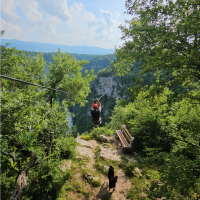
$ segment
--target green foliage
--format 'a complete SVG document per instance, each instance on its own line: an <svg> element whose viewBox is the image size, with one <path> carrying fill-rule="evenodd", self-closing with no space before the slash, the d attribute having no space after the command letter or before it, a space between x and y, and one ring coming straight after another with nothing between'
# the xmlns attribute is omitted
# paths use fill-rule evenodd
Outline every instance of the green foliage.
<svg viewBox="0 0 200 200"><path fill-rule="evenodd" d="M1 30L0 37L2 37L5 31L3 30Z"/></svg>
<svg viewBox="0 0 200 200"><path fill-rule="evenodd" d="M84 135L84 133L79 137L82 139L87 140L91 140L92 139L90 135Z"/></svg>
<svg viewBox="0 0 200 200"><path fill-rule="evenodd" d="M53 99L59 98L61 100L65 98L66 103L70 106L79 103L82 105L86 102L85 97L90 93L90 89L89 87L90 83L95 77L93 74L94 71L92 69L89 74L86 70L83 75L81 72L84 64L88 63L86 60L78 61L74 58L76 57L71 57L71 55L66 53L61 53L59 49L58 52L54 55L52 57L53 62L49 64L49 72L50 72L47 76L47 81L46 85L52 88L64 91L69 93L69 95L60 94L55 92L56 91L50 91L47 93L51 106L52 104Z"/></svg>
<svg viewBox="0 0 200 200"><path fill-rule="evenodd" d="M73 125L71 128L70 132L68 133L71 135L75 138L77 137L79 133L78 134L76 125Z"/></svg>
<svg viewBox="0 0 200 200"><path fill-rule="evenodd" d="M134 16L131 20L126 22L130 25L121 25L120 28L124 36L122 39L126 41L121 48L117 49L115 54L118 62L115 65L119 76L127 73L130 69L129 65L136 61L143 61L142 67L143 69L143 73L159 69L164 70L165 75L163 81L169 84L174 80L175 84L180 83L185 80L195 77L200 78L199 63L200 63L199 40L199 33L200 29L199 18L199 5L198 0L190 1L173 1L171 0L166 2L162 1L153 0L147 3L145 0L140 1L132 0L127 0L126 3L127 14L130 14ZM172 72L174 73L173 77L169 76Z"/></svg>
<svg viewBox="0 0 200 200"><path fill-rule="evenodd" d="M89 179L85 181L87 182L93 187L99 187L101 185L101 181L99 180ZM83 169L82 174L83 179L88 172L88 170L84 170ZM92 173L92 172L91 171L91 173ZM97 174L97 173L96 172L96 174Z"/></svg>
<svg viewBox="0 0 200 200"><path fill-rule="evenodd" d="M122 156L122 161L121 161L119 166L123 169L127 176L131 178L132 187L130 189L127 194L126 198L137 200L138 199L156 199L157 197L158 196L153 196L152 194L154 191L149 192L150 189L154 187L154 183L159 183L160 176L158 171L156 171L157 168L154 163L154 165L150 165L150 163L148 162L139 162L140 158L137 159L137 163L130 162L126 157ZM148 198L151 194L154 198ZM162 196L159 198L164 197L166 196Z"/></svg>
<svg viewBox="0 0 200 200"><path fill-rule="evenodd" d="M44 164L35 166L33 168L29 174L31 181L30 180L28 186L26 189L24 200L27 197L31 197L33 199L56 199L59 193L61 188L67 181L67 180L71 178L73 172L66 170L65 174L64 172L63 172L58 168L59 162L53 159L52 158L50 162L44 162Z"/></svg>
<svg viewBox="0 0 200 200"><path fill-rule="evenodd" d="M138 165L135 161L135 163L131 162L123 156L122 155L122 160L120 164L119 163L119 167L121 167L128 176L132 178L133 177L135 173L134 172L135 167L139 166Z"/></svg>
<svg viewBox="0 0 200 200"><path fill-rule="evenodd" d="M196 99L185 96L187 98L183 99L181 94L178 102L176 97L174 100L174 93L167 88L162 92L157 95L152 96L151 93L154 86L152 85L149 90L139 92L134 102L124 106L120 106L120 101L117 101L117 104L114 109L111 121L107 126L112 130L117 130L121 128L121 124L125 124L130 133L135 139L133 142L133 150L143 151L142 155L147 162L156 163L159 167L159 171L161 174L161 182L167 183L167 187L159 187L160 194L167 192L167 194L173 193L174 189L176 192L170 198L178 193L179 193L185 197L192 198L194 195L199 193L199 175L198 171L199 161L199 137L200 137L199 133L200 109L199 104ZM125 171L130 174L133 173L133 169L127 164Z"/></svg>
<svg viewBox="0 0 200 200"><path fill-rule="evenodd" d="M67 133L69 129L67 120L68 112L67 108L68 106L80 101L84 104L83 100L90 91L89 84L94 77L92 70L89 74L85 73L84 75L80 72L86 61L78 61L66 53L62 54L59 50L54 56L53 61L50 66L47 78L42 74L46 63L41 53L34 57L26 57L23 51L19 51L14 48L7 48L7 46L1 48L1 74L11 77L47 86L69 92L73 94L61 103L57 98L61 98L60 94L49 91L36 87L6 79L1 79L1 164L1 179L2 191L1 195L3 199L8 199L13 191L18 176L31 160L30 156L32 152L36 155L37 159L33 166L27 174L28 178L28 183L26 190L23 194L23 199L56 199L63 184L72 176L70 171L64 173L57 168L62 159L67 159L74 158L75 154L75 149L76 143L73 137Z"/></svg>
<svg viewBox="0 0 200 200"><path fill-rule="evenodd" d="M73 181L73 183L66 183L66 185L65 185L63 193L66 194L64 198L58 198L61 199L66 199L66 198L68 194L65 192L72 191L73 191L81 194L86 196L87 194L88 196L88 193L86 189L85 189L85 185L81 185L80 182L76 181ZM62 196L63 196L63 194L59 195ZM83 186L84 188L82 188Z"/></svg>
<svg viewBox="0 0 200 200"><path fill-rule="evenodd" d="M132 178L131 181L134 186L135 184L135 187L130 189L127 194L126 197L126 198L134 200L144 200L148 199L146 194L144 193L147 192L148 185L147 182L146 182L144 177L142 176L141 178L135 177Z"/></svg>
<svg viewBox="0 0 200 200"><path fill-rule="evenodd" d="M87 70L91 70L92 68L93 67L95 71L93 72L96 73L97 73L98 70L105 68L109 66L113 60L116 60L116 58L114 54L110 54L106 55L99 55L95 57L90 59L88 64L87 64L83 67Z"/></svg>
<svg viewBox="0 0 200 200"><path fill-rule="evenodd" d="M86 70L90 71L93 67L94 70L94 73L97 73L98 70L103 69L110 65L110 63L114 60L116 60L116 58L113 54L107 55L103 55L85 54L80 54L71 53L70 56L77 58L75 59L79 61L86 60L90 62L86 64L85 64L81 72L83 72ZM54 53L48 52L50 53L46 53L42 52L43 56L46 62L46 65L43 72L45 75L49 74L49 67L48 67L53 60L52 61L52 56L55 56L56 53ZM35 58L37 56L38 52L25 51L26 56L28 57L30 56Z"/></svg>
<svg viewBox="0 0 200 200"><path fill-rule="evenodd" d="M77 144L73 137L69 135L68 134L66 138L66 136L62 136L54 140L53 143L54 147L53 151L56 156L57 153L57 156L62 158L66 159L70 158L71 159L75 157L76 151L75 153L75 148L74 148L76 145Z"/></svg>
<svg viewBox="0 0 200 200"><path fill-rule="evenodd" d="M89 134L91 138L95 139L99 139L99 135L102 134L106 136L110 136L114 134L114 132L106 127L96 127L98 128L93 128Z"/></svg>

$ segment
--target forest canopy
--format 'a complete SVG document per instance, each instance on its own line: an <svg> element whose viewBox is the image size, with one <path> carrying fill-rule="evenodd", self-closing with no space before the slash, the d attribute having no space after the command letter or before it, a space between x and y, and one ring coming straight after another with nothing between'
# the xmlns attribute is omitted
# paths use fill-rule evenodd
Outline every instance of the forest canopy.
<svg viewBox="0 0 200 200"><path fill-rule="evenodd" d="M122 124L126 124L132 135L136 138L133 143L134 149L143 152L142 156L145 162L154 164L158 167L161 177L162 186L155 185L150 188L149 199L155 199L164 196L168 199L198 199L200 192L200 176L199 172L200 160L199 154L200 148L200 135L199 131L200 123L200 39L200 8L199 1L195 0L183 1L166 1L156 0L148 1L126 0L126 13L134 16L131 20L127 22L128 26L120 26L123 35L122 38L125 42L115 53L117 60L114 65L118 76L122 76L128 73L133 66L133 62L142 62L140 75L145 75L153 71L155 78L150 85L138 80L129 89L129 96L131 101L118 101L111 116L111 121L108 126L114 130L119 129Z"/></svg>
<svg viewBox="0 0 200 200"><path fill-rule="evenodd" d="M1 74L42 85L67 92L66 95L50 90L46 90L29 85L1 78L1 173L2 198L18 197L22 195L24 199L56 199L63 184L70 178L70 174L62 172L57 167L63 159L75 158L75 151L77 131L90 139L97 139L100 134L110 135L115 134L115 130L121 129L121 125L125 124L131 135L135 138L129 153L138 152L137 165L143 166L143 172L150 169L159 174L159 182L154 177L151 185L147 179L142 189L139 181L143 181L143 176L139 177L128 193L127 198L134 199L141 199L139 195L145 192L147 199L187 199L196 200L200 198L200 134L199 129L200 123L200 0L149 0L126 0L126 13L133 17L125 26L121 25L123 45L116 50L114 55L100 56L90 58L90 64L85 60L79 61L69 54L58 51L52 55L52 60L49 64L48 73L43 74L46 64L42 54L33 57L13 48L1 47ZM100 76L105 77L111 76L116 82L118 94L124 98L120 100L104 95L102 99L104 122L100 128L92 128L91 117L87 114L91 106L93 99L97 95L96 86ZM71 134L65 134L69 129L67 117L69 113L68 108L78 104L86 107L73 107L75 114L74 121L77 125L72 128ZM121 166L131 176L132 184L137 177L134 173L135 165L127 161L126 165ZM95 65L103 65L108 67L99 71L91 67ZM90 69L83 72L84 67ZM95 77L94 72L97 72L97 80Z"/></svg>
<svg viewBox="0 0 200 200"><path fill-rule="evenodd" d="M87 60L78 61L69 54L58 51L52 58L49 68L49 74L46 76L42 74L46 63L42 54L40 53L34 58L30 56L26 57L24 52L11 48L5 46L1 46L1 74L10 77L64 91L67 94L62 93L63 102L58 102L61 94L52 90L48 90L23 83L1 78L1 195L2 199L15 198L20 198L26 185L26 190L23 198L31 196L34 200L39 192L39 199L48 199L49 194L53 200L58 193L61 186L68 175L59 170L57 166L63 158L73 158L75 155L75 148L76 143L73 137L66 134L69 129L67 117L69 113L67 108L77 103L83 104L88 101L84 100L90 91L90 82L94 79L93 70L82 72L83 65L87 63Z"/></svg>
<svg viewBox="0 0 200 200"><path fill-rule="evenodd" d="M131 21L127 21L128 26L120 26L123 35L122 38L125 42L122 47L116 50L117 62L115 66L117 68L120 75L127 73L130 64L135 61L143 61L142 68L144 73L151 71L162 70L164 73L162 83L169 84L172 82L178 83L186 81L188 79L196 78L200 79L200 19L200 8L198 0L192 0L184 1L186 0L172 1L173 0L164 1L160 0L156 1L140 1L126 0L126 13L138 17L133 17ZM171 76L172 72L174 76Z"/></svg>

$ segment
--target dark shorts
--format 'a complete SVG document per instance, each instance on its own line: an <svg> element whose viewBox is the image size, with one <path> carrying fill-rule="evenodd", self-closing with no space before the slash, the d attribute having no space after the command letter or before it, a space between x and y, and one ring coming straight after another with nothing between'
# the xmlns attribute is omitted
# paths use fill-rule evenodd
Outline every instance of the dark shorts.
<svg viewBox="0 0 200 200"><path fill-rule="evenodd" d="M99 121L93 121L91 122L95 125L100 125L102 122L102 120L100 116Z"/></svg>

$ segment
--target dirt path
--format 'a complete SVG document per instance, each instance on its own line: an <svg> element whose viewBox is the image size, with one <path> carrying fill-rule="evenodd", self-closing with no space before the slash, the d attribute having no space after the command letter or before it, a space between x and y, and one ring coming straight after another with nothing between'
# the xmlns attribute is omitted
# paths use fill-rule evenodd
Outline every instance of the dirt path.
<svg viewBox="0 0 200 200"><path fill-rule="evenodd" d="M97 200L101 199L102 200L110 199L117 200L124 200L126 199L126 195L131 186L131 184L130 180L125 174L122 169L117 169L116 173L114 174L118 176L118 182L117 182L115 190L111 189L112 190L108 191L108 180L107 176L103 175L101 175L101 183L102 183L101 187L92 199Z"/></svg>
<svg viewBox="0 0 200 200"><path fill-rule="evenodd" d="M115 190L111 189L112 190L108 191L108 179L106 175L101 174L101 186L97 188L92 188L91 193L91 195L89 199L94 200L109 200L107 199L114 200L125 200L128 191L131 187L131 182L129 178L125 175L124 171L120 168L115 168L115 173L118 177L118 181L117 181ZM100 143L95 140L85 141L81 143L81 140L79 139L81 146L77 146L77 151L80 155L87 156L90 158L90 162L86 163L86 167L91 170L93 171L97 170L94 168L95 158L95 154L93 153L94 154L91 153ZM118 146L118 140L115 139L112 144L112 146L115 150ZM76 174L75 178L80 181L80 174ZM82 199L86 199L84 197L80 198L78 198L74 196L76 200Z"/></svg>

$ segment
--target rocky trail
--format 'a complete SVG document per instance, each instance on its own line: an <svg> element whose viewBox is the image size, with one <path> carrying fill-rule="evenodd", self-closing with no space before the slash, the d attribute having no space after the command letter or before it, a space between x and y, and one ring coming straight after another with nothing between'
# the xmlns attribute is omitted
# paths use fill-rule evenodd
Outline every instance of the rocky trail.
<svg viewBox="0 0 200 200"><path fill-rule="evenodd" d="M75 170L76 172L74 178L73 176L73 181L78 182L84 182L81 171L82 168L88 172L85 176L90 176L95 180L100 180L101 183L99 187L92 187L86 182L86 187L90 194L88 198L84 197L86 196L79 197L76 192L69 192L66 199L72 199L81 200L85 199L98 200L105 200L109 199L114 200L122 200L126 199L127 193L131 187L131 182L130 178L126 175L122 169L117 166L115 169L115 176L118 176L118 181L117 181L115 190L111 189L109 192L108 181L109 183L106 173L101 173L100 177L96 177L92 176L89 172L95 172L97 170L94 165L95 163L95 152L97 147L101 148L98 156L104 160L111 161L115 161L120 163L121 159L121 155L124 155L120 148L121 145L119 140L113 136L106 139L110 141L106 143L102 141L90 140L86 141L78 137L76 139L79 144L76 148L77 155L76 158L84 162L84 165L82 165L80 170L77 167ZM70 168L71 163L69 162L59 167ZM133 162L136 162L133 157L126 155L126 158ZM108 170L109 165L104 165L105 170Z"/></svg>

